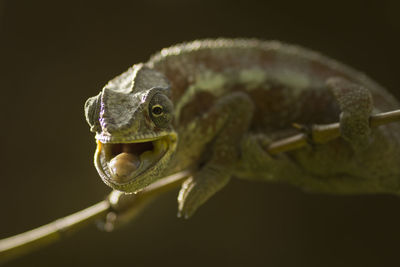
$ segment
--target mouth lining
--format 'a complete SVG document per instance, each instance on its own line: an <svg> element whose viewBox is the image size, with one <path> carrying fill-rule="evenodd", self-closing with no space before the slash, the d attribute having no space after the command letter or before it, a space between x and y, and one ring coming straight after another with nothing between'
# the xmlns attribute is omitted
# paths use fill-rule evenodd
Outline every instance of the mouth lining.
<svg viewBox="0 0 400 267"><path fill-rule="evenodd" d="M98 140L98 156L100 171L104 174L104 178L110 183L119 186L125 185L131 183L136 178L157 164L167 153L171 144L171 139L168 135L156 138L141 140L135 140L134 142L124 143L102 143Z"/></svg>
<svg viewBox="0 0 400 267"><path fill-rule="evenodd" d="M129 153L134 155L138 157L143 153L147 151L153 151L154 149L153 141L144 141L146 142L127 143L105 144L103 144L105 148L106 156L106 160L108 161L122 153Z"/></svg>

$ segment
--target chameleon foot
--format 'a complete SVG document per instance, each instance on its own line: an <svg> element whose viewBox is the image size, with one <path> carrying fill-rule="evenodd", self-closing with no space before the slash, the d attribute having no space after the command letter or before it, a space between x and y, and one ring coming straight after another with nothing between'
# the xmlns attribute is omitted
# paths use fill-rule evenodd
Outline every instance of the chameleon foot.
<svg viewBox="0 0 400 267"><path fill-rule="evenodd" d="M201 169L202 170L186 180L183 184L178 197L178 217L182 217L186 219L192 216L197 209L199 207L203 204L212 196L221 189L229 182L231 174L223 171L213 166L207 165Z"/></svg>
<svg viewBox="0 0 400 267"><path fill-rule="evenodd" d="M369 118L373 107L372 96L368 89L358 84L349 81L343 78L335 77L328 79L326 83L333 93L338 102L342 112L340 115L340 126L341 136L346 140L351 143L354 148L358 149L367 146L370 142L371 130L369 124Z"/></svg>
<svg viewBox="0 0 400 267"><path fill-rule="evenodd" d="M240 92L235 92L220 99L209 113L204 116L204 121L200 124L205 126L201 132L210 134L212 137L212 149L207 158L207 160L197 173L196 173L184 183L178 197L179 211L178 216L188 218L205 202L214 194L227 184L232 174L233 168L240 158L240 143L250 124L253 115L254 107L253 103L247 94Z"/></svg>

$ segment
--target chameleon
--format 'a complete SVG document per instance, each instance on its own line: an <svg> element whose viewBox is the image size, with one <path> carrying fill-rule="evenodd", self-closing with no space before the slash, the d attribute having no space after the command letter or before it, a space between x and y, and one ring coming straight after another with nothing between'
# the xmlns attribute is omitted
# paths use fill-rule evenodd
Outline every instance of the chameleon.
<svg viewBox="0 0 400 267"><path fill-rule="evenodd" d="M127 193L135 193L163 177L189 168L193 169L192 175L183 182L178 197L178 216L188 218L213 195L226 186L232 178L259 181L286 183L299 187L305 191L332 194L375 194L379 193L400 194L400 124L388 124L372 130L369 125L370 114L399 108L399 102L384 88L361 72L309 49L276 41L264 41L256 39L220 39L200 40L179 44L162 50L151 57L147 62L136 64L106 84L99 94L88 99L85 104L85 116L97 142L94 164L102 180L113 189ZM322 145L311 142L304 148L273 155L265 151L265 146L276 140L298 133L293 122L308 128L316 124L332 123L339 121L341 137Z"/></svg>

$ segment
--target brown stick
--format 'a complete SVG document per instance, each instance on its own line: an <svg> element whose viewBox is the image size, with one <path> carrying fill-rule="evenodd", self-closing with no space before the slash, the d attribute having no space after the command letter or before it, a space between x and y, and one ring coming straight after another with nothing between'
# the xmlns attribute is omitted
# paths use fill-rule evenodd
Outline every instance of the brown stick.
<svg viewBox="0 0 400 267"><path fill-rule="evenodd" d="M165 192L173 189L177 187L181 184L182 180L190 175L190 171L183 171L164 178L154 183L136 194L119 194L115 191L111 192L107 199L83 210L40 227L11 237L0 240L0 264L22 255L28 253L57 241L70 234L87 226L97 220L105 220L110 213L118 215L120 214L129 213L131 219L137 215L149 201Z"/></svg>
<svg viewBox="0 0 400 267"><path fill-rule="evenodd" d="M0 264L11 259L32 251L61 239L65 235L82 228L92 222L99 219L106 220L105 230L112 230L114 225L107 225L106 217L110 214L122 215L129 214L129 219L134 218L144 207L151 200L157 196L180 185L181 181L190 175L190 171L186 170L160 180L146 188L137 194L127 195L114 191L109 195L107 199L97 204L86 209L43 226L18 235L0 240ZM324 125L314 125L311 130L311 134L301 133L272 143L265 149L271 154L276 154L301 148L307 145L310 140L314 143L323 144L339 137L340 133L339 123L333 123ZM377 114L370 117L370 126L375 127L394 122L400 121L400 110Z"/></svg>
<svg viewBox="0 0 400 267"><path fill-rule="evenodd" d="M276 154L293 150L306 146L310 142L317 144L323 144L340 137L340 127L339 123L331 123L333 124L317 125L312 126L310 134L301 133L287 138L273 142L266 147L267 152L271 154ZM400 110L393 111L371 115L370 120L370 127L373 128L390 123L396 122L400 122Z"/></svg>

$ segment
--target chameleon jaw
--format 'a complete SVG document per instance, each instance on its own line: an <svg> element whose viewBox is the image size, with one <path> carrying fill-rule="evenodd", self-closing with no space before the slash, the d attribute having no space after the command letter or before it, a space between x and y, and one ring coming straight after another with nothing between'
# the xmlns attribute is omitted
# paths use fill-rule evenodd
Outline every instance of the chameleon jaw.
<svg viewBox="0 0 400 267"><path fill-rule="evenodd" d="M139 191L153 181L148 173L155 174L160 167L168 160L176 145L176 134L171 134L163 136L118 143L103 143L98 140L95 156L95 166L102 179L106 184L114 189L129 193Z"/></svg>

